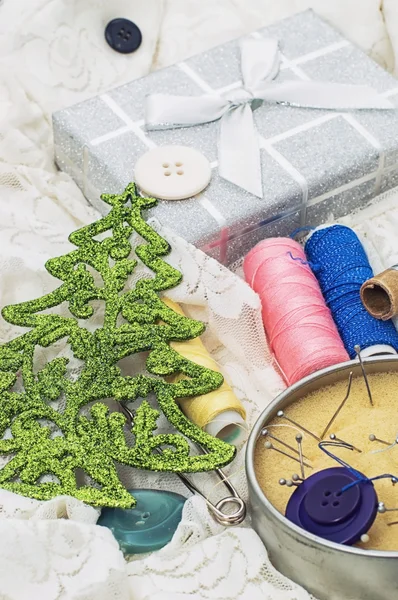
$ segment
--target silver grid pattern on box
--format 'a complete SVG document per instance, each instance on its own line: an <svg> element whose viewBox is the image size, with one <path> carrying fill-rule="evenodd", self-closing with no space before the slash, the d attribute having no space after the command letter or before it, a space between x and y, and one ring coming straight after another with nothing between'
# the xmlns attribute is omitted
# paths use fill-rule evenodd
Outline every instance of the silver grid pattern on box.
<svg viewBox="0 0 398 600"><path fill-rule="evenodd" d="M104 214L109 208L98 199L101 192L118 193L132 180L136 161L145 151L158 145L181 144L196 148L206 155L213 169L212 180L204 192L193 198L180 202L160 201L152 214L190 242L227 264L235 262L261 238L276 234L285 235L296 227L304 225L317 226L332 215L341 216L365 204L379 193L395 185L398 162L398 111L379 111L375 110L343 112L263 104L254 110L254 118L260 141L264 198L258 198L222 179L218 174L217 151L218 122L180 129L146 132L144 121L145 95L152 93L199 95L206 93L224 93L240 86L240 60L238 39L122 86L108 93L53 114L55 157L58 166L74 178L89 201ZM252 37L276 37L281 51L281 69L275 81L296 79L370 85L398 106L398 88L396 80L318 17L311 9L253 33Z"/></svg>

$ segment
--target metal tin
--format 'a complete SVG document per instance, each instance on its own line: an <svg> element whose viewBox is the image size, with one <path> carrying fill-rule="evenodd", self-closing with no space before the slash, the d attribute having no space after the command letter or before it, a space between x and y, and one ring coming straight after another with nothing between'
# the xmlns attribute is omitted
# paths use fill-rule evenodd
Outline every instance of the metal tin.
<svg viewBox="0 0 398 600"><path fill-rule="evenodd" d="M282 573L302 586L320 600L391 600L398 597L398 552L367 550L333 543L306 532L289 521L273 507L260 487L254 471L254 450L262 428L274 418L279 409L285 410L291 403L323 386L347 379L350 371L356 376L362 376L359 362L354 360L316 372L290 387L278 396L260 415L249 437L246 453L246 468L253 527L263 541L268 551L271 562ZM367 374L371 374L398 370L398 357L388 357L364 359Z"/></svg>

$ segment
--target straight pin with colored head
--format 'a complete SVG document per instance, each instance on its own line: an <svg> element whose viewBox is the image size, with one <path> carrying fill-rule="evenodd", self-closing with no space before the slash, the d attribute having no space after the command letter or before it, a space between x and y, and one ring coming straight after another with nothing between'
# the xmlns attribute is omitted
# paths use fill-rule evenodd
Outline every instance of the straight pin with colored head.
<svg viewBox="0 0 398 600"><path fill-rule="evenodd" d="M303 437L301 433L296 435L296 440L298 445L299 459L300 462L301 476L304 480L305 478L305 474L303 457L302 446L302 441Z"/></svg>
<svg viewBox="0 0 398 600"><path fill-rule="evenodd" d="M321 442L321 438L316 435L290 418L289 417L285 415L284 411L281 410L277 412L277 417L286 419L288 421L298 428L300 429L312 437L319 442L320 440Z"/></svg>
<svg viewBox="0 0 398 600"><path fill-rule="evenodd" d="M344 406L350 395L351 387L352 383L353 373L351 372L350 371L349 376L348 385L346 394L344 398L340 404L330 420L326 426L322 434L321 438L323 439L340 412Z"/></svg>
<svg viewBox="0 0 398 600"><path fill-rule="evenodd" d="M289 487L298 486L305 480L301 478L300 478L298 474L293 474L291 479L287 479L287 480L283 478L279 479L279 485Z"/></svg>
<svg viewBox="0 0 398 600"><path fill-rule="evenodd" d="M392 442L388 442L379 438L377 438L374 434L370 434L368 439L372 442L376 441L387 446L392 446L397 444L398 442L398 437Z"/></svg>
<svg viewBox="0 0 398 600"><path fill-rule="evenodd" d="M265 446L266 449L271 449L299 463L301 463L299 459L293 456L292 456L280 449L275 447L271 442L265 442L264 446ZM312 469L312 466L307 463L302 463L307 467Z"/></svg>
<svg viewBox="0 0 398 600"><path fill-rule="evenodd" d="M367 376L364 367L362 359L360 352L361 350L359 345L355 345L354 348L355 351L359 361L363 377L364 378L370 403L373 408L374 405L370 388Z"/></svg>
<svg viewBox="0 0 398 600"><path fill-rule="evenodd" d="M280 444L284 446L296 454L299 455L299 451L293 447L282 440L271 434L267 428L263 428L261 431L261 435L272 439ZM308 458L304 455L303 453L303 458Z"/></svg>
<svg viewBox="0 0 398 600"><path fill-rule="evenodd" d="M398 511L398 508L386 508L385 504L383 502L379 502L378 507L378 512L381 514L383 514L387 512L394 512Z"/></svg>
<svg viewBox="0 0 398 600"><path fill-rule="evenodd" d="M333 441L339 442L343 444L345 446L347 446L360 453L363 451L356 447L352 444L348 442L346 442L340 438L339 438L333 433L329 435L329 438Z"/></svg>

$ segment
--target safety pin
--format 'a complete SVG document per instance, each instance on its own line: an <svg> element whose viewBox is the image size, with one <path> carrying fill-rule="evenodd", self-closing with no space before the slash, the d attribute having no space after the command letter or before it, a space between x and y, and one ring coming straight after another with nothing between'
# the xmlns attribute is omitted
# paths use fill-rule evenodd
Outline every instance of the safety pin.
<svg viewBox="0 0 398 600"><path fill-rule="evenodd" d="M246 517L246 505L231 482L228 479L223 470L217 468L215 471L217 475L232 495L223 498L214 505L196 486L186 475L179 473L174 473L184 484L191 492L200 495L205 501L210 511L218 523L225 526L233 526L242 523ZM134 419L135 412L131 410L121 403L119 403L123 412L128 418L131 425ZM222 511L223 508L228 505L233 505L238 508L233 512L229 514ZM208 454L208 452L198 444L196 445L203 453ZM154 448L157 453L162 454L160 448Z"/></svg>
<svg viewBox="0 0 398 600"><path fill-rule="evenodd" d="M175 473L191 492L199 494L205 501L209 509L217 521L224 526L231 526L241 524L246 516L246 504L240 497L234 486L232 484L228 479L222 469L215 469L215 471L218 476L232 495L223 498L215 505L195 486L191 480L181 473ZM222 509L227 505L234 505L238 507L234 512L229 514L222 511Z"/></svg>

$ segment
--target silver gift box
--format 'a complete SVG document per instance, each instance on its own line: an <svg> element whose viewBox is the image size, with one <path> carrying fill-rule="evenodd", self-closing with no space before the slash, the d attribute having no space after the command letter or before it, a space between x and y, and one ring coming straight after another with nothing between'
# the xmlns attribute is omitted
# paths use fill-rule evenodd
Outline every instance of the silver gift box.
<svg viewBox="0 0 398 600"><path fill-rule="evenodd" d="M56 164L74 178L90 203L105 214L109 207L98 198L102 192L118 193L134 178L134 164L142 154L155 145L181 144L196 148L205 154L212 165L212 178L208 187L196 197L180 202L160 201L151 215L224 264L234 263L260 240L266 237L288 235L298 227L319 225L332 215L338 218L364 205L375 196L398 184L398 111L361 110L341 113L334 111L263 104L254 109L254 119L260 138L264 197L260 199L221 178L217 166L217 150L218 122L173 130L145 131L144 106L146 94L165 93L199 96L212 90L222 93L237 87L241 78L238 39L122 86L108 93L55 113L53 119ZM398 86L396 80L309 9L250 35L277 38L282 55L282 65L276 81L299 79L369 85L398 106Z"/></svg>

